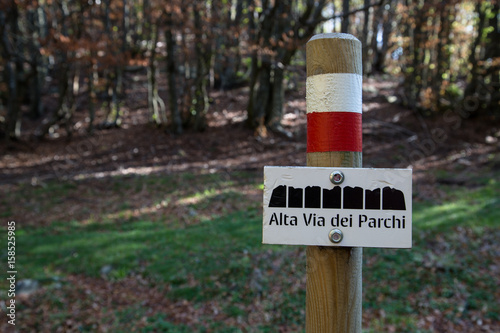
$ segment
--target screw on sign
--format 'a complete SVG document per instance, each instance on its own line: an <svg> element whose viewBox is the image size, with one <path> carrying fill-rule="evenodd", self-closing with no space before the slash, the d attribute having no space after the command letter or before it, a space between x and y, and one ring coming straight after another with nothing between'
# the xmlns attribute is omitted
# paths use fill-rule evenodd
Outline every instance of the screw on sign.
<svg viewBox="0 0 500 333"><path fill-rule="evenodd" d="M330 175L330 181L334 184L338 185L342 183L344 179L344 175L341 171L335 170L337 171L333 171Z"/></svg>
<svg viewBox="0 0 500 333"><path fill-rule="evenodd" d="M343 238L343 234L341 230L337 229L333 229L329 234L329 239L334 243L339 243L341 242Z"/></svg>

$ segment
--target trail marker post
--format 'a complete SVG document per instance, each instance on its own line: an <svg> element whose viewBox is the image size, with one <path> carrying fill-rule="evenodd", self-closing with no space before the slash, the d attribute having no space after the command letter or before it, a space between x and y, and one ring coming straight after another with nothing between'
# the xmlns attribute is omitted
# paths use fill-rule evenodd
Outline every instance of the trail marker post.
<svg viewBox="0 0 500 333"><path fill-rule="evenodd" d="M321 34L313 37L306 45L307 65L307 167L264 167L264 180L263 243L272 244L307 245L306 332L361 332L362 282L362 247L378 247L411 248L411 170L401 169L362 169L362 76L361 43L350 34Z"/></svg>

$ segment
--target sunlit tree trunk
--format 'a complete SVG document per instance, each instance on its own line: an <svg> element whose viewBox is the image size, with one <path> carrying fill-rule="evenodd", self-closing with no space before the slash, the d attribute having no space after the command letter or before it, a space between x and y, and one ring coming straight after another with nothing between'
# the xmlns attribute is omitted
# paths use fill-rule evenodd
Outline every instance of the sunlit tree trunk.
<svg viewBox="0 0 500 333"><path fill-rule="evenodd" d="M149 23L143 27L142 33L148 38L148 49L149 53L147 70L148 90L148 107L151 119L154 123L160 126L166 126L167 122L166 108L163 99L159 96L158 89L157 74L158 76L157 63L156 58L157 54L156 50L159 39L158 27L158 23L153 19L150 6L149 5L149 1L145 0L143 4L144 8L143 14Z"/></svg>
<svg viewBox="0 0 500 333"><path fill-rule="evenodd" d="M492 64L487 68L485 70L485 76L490 78L491 97L488 103L492 110L496 110L496 116L500 118L500 60L500 42L500 26L499 22L500 4L498 1L494 1L492 5L492 13L496 13L498 15L493 15L489 17L489 26L493 28L487 36L491 42L486 45L484 59L497 59L496 63Z"/></svg>
<svg viewBox="0 0 500 333"><path fill-rule="evenodd" d="M387 53L391 45L390 42L390 37L393 31L394 13L396 4L393 0L389 0L385 2L380 7L380 11L382 14L385 10L385 15L383 15L382 34L382 42L379 48L376 49L377 55L377 61L374 65L376 71L383 72L385 71Z"/></svg>
<svg viewBox="0 0 500 333"><path fill-rule="evenodd" d="M195 44L196 70L196 76L194 84L194 97L191 109L191 114L194 118L193 125L194 130L199 131L206 129L206 117L209 107L209 101L207 89L209 70L212 54L212 49L200 13L205 13L207 16L207 11L206 4L200 3L195 3L192 8L193 8L194 25Z"/></svg>
<svg viewBox="0 0 500 333"><path fill-rule="evenodd" d="M89 122L87 130L88 134L92 134L94 130L95 111L96 105L96 98L95 83L98 79L97 66L93 63L92 59L94 59L96 55L95 52L91 52L91 60L89 66L88 84L89 96L88 106L89 108Z"/></svg>

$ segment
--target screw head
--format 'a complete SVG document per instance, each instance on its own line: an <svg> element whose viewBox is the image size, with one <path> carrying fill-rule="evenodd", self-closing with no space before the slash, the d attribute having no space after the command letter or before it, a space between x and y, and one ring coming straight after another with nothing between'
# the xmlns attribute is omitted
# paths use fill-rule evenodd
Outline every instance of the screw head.
<svg viewBox="0 0 500 333"><path fill-rule="evenodd" d="M341 171L337 170L334 170L330 175L330 180L333 184L337 185L341 184L344 180L344 175Z"/></svg>
<svg viewBox="0 0 500 333"><path fill-rule="evenodd" d="M332 229L329 234L329 238L332 243L339 243L341 242L343 238L343 234L341 230L337 229Z"/></svg>

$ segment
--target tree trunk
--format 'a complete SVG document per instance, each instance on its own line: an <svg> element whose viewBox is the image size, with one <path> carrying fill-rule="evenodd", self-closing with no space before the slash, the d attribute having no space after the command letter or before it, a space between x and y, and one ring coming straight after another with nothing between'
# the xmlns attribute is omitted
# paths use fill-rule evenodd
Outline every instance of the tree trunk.
<svg viewBox="0 0 500 333"><path fill-rule="evenodd" d="M44 119L35 131L35 137L40 138L44 137L54 125L61 121L65 124L68 135L72 134L69 124L74 109L74 105L68 106L67 103L68 93L73 93L73 91L68 92L70 75L70 65L68 57L68 52L64 47L60 50L61 56L60 61L59 76L58 80L59 84L59 94L56 107L48 117ZM61 14L60 31L64 37L68 37L67 19L70 14L67 1L64 1L58 4Z"/></svg>
<svg viewBox="0 0 500 333"><path fill-rule="evenodd" d="M363 30L361 38L362 46L362 58L363 74L367 74L370 70L369 61L369 49L370 51L369 44L370 46L369 39L369 18L370 10L369 6L370 4L370 0L364 0L364 4L365 8L364 13ZM373 34L372 37L373 39Z"/></svg>
<svg viewBox="0 0 500 333"><path fill-rule="evenodd" d="M326 1L317 1L308 0L301 14L294 13L291 1L283 1L271 3L266 1L258 20L259 26L253 25L251 16L249 30L255 27L256 35L252 40L257 40L259 44L255 49L252 55L252 66L250 78L250 86L249 103L247 107L248 118L247 123L253 128L264 125L281 132L281 118L283 113L284 91L283 80L286 67L290 64L292 58L299 46L311 37L318 23L322 21L321 12L325 5Z"/></svg>
<svg viewBox="0 0 500 333"><path fill-rule="evenodd" d="M257 33L256 38L262 45L262 50L255 50L253 55L252 64L251 85L249 99L249 104L247 108L248 114L248 122L252 128L265 124L268 109L272 106L271 95L272 97L272 85L271 80L272 62L270 41L273 30L275 18L275 14L278 7L276 3L273 7L264 7L264 11L259 15L264 16L259 18L261 25ZM259 58L259 52L261 53Z"/></svg>
<svg viewBox="0 0 500 333"><path fill-rule="evenodd" d="M178 134L183 133L182 120L178 103L176 79L177 71L175 53L175 39L172 31L174 26L173 23L172 12L167 11L165 15L166 19L165 23L166 25L165 36L167 56L166 57L166 67L168 84L169 102L170 111L172 115L172 127L174 132Z"/></svg>
<svg viewBox="0 0 500 333"><path fill-rule="evenodd" d="M500 13L500 3L496 0L492 5L492 13L497 13L497 15L493 15L489 17L489 22L488 26L492 27L492 29L488 35L489 40L493 41L485 46L485 52L484 59L493 59L500 56L500 43L497 42L500 40L500 26L498 21L499 17L498 13ZM488 103L492 110L496 110L496 116L500 118L499 104L500 106L500 64L497 60L496 64L492 64L487 68L485 70L485 76L489 76L491 79L489 86L489 90L491 93Z"/></svg>
<svg viewBox="0 0 500 333"><path fill-rule="evenodd" d="M158 84L156 79L157 75L156 54L156 46L158 42L158 28L157 24L152 24L150 34L148 39L150 40L149 45L149 51L150 53L147 70L148 88L148 107L151 118L154 123L160 126L165 126L167 122L167 118L166 113L165 104L159 95L158 90Z"/></svg>
<svg viewBox="0 0 500 333"><path fill-rule="evenodd" d="M14 62L10 61L6 65L6 75L8 86L9 95L12 96L8 100L8 109L6 123L6 135L7 139L19 139L21 132L21 114L18 95L19 95L19 91L17 77L17 67Z"/></svg>
<svg viewBox="0 0 500 333"><path fill-rule="evenodd" d="M56 109L45 119L42 122L38 127L35 132L35 137L40 138L44 137L54 125L61 121L68 121L71 117L71 108L69 108L65 105L68 92L69 70L66 53L64 51L61 58L61 66L59 70L59 94Z"/></svg>
<svg viewBox="0 0 500 333"><path fill-rule="evenodd" d="M87 130L88 134L92 134L94 130L95 110L96 98L95 85L94 81L97 81L98 74L97 71L97 65L93 65L92 59L89 65L88 85L89 95L89 122ZM94 59L96 55L95 52L91 52L91 58Z"/></svg>
<svg viewBox="0 0 500 333"><path fill-rule="evenodd" d="M285 96L283 83L284 79L284 65L281 63L277 63L272 67L273 78L271 94L271 103L269 103L270 107L266 112L266 125L269 125L269 127L276 130L281 131L281 121L283 114L284 108L283 108Z"/></svg>
<svg viewBox="0 0 500 333"><path fill-rule="evenodd" d="M436 59L436 64L435 75L433 75L433 80L432 85L435 96L434 103L436 110L441 110L442 106L441 101L443 81L443 75L449 72L449 65L450 57L449 46L450 42L449 37L451 24L450 19L450 7L442 3L439 11L440 23L438 33L438 41Z"/></svg>
<svg viewBox="0 0 500 333"><path fill-rule="evenodd" d="M500 29L498 25L498 18L499 6L498 2L485 2L477 2L476 11L478 17L476 27L477 35L470 50L469 61L472 66L464 94L460 111L460 116L466 118L472 115L476 115L481 114L477 111L490 111L498 117L498 107L500 99L499 84L500 67L498 60L500 53L500 47L497 40L500 36Z"/></svg>
<svg viewBox="0 0 500 333"><path fill-rule="evenodd" d="M405 70L405 86L406 104L410 109L415 110L417 109L419 102L419 96L422 85L421 68L422 60L420 54L426 48L421 48L422 34L421 30L422 26L420 15L421 14L416 4L414 4L410 1L406 1L411 21L407 22L406 26L407 32L407 37L409 37L409 58Z"/></svg>
<svg viewBox="0 0 500 333"><path fill-rule="evenodd" d="M121 101L123 97L123 92L124 69L126 65L126 59L131 38L130 35L131 31L130 26L130 7L128 1L130 0L123 0L122 25L122 35L120 55L116 54L118 64L115 68L115 73L112 94L112 108L114 113L113 115L112 126L117 128L120 124L121 108Z"/></svg>
<svg viewBox="0 0 500 333"><path fill-rule="evenodd" d="M217 11L221 11L227 18L218 17L217 24L222 33L215 36L217 45L216 50L215 72L218 79L217 85L224 89L230 89L241 84L245 78L238 78L238 72L241 66L241 61L242 57L240 53L239 40L239 33L241 21L243 14L243 9L245 0L234 0L231 7L224 12L223 11L224 6L219 6L222 8L215 8L214 16L218 15ZM217 5L222 5L219 1Z"/></svg>
<svg viewBox="0 0 500 333"><path fill-rule="evenodd" d="M255 45L251 54L250 72L249 79L249 96L247 108L247 120L246 122L248 127L252 128L256 127L255 121L256 117L256 109L254 103L254 96L259 72L258 63L259 63L257 45ZM253 41L257 40L258 33L254 18L254 12L248 9L248 28L249 40Z"/></svg>
<svg viewBox="0 0 500 333"><path fill-rule="evenodd" d="M202 22L200 12L207 12L200 7L206 5L202 3L195 3L193 6L193 11L195 34L196 38L195 43L196 71L196 77L194 85L194 96L191 113L194 117L193 128L197 131L203 131L206 127L206 116L209 106L209 101L207 89L208 79L208 69L210 65L212 54L211 48Z"/></svg>
<svg viewBox="0 0 500 333"><path fill-rule="evenodd" d="M21 115L20 106L21 94L19 85L21 77L23 76L22 67L22 62L15 55L23 52L17 48L20 46L18 41L19 33L18 19L19 15L17 4L12 0L11 6L7 6L5 11L0 11L0 29L1 34L0 49L1 54L5 61L5 65L4 75L8 93L7 101L6 136L7 140L20 138L21 132Z"/></svg>
<svg viewBox="0 0 500 333"><path fill-rule="evenodd" d="M30 97L30 114L31 118L35 119L41 116L43 108L41 98L42 94L41 90L43 79L42 75L42 68L39 39L40 37L40 27L37 25L40 21L38 17L39 13L36 9L30 9L28 12L28 20L33 23L28 26L29 33L31 38L29 42L30 56L31 54L30 62L31 74Z"/></svg>
<svg viewBox="0 0 500 333"><path fill-rule="evenodd" d="M381 72L381 73L385 71L385 64L388 50L391 47L390 42L390 37L392 33L392 27L395 8L395 3L393 3L393 0L389 0L381 6L379 11L382 15L385 8L383 7L390 6L385 12L386 15L383 15L382 34L382 42L380 48L377 47L374 51L377 52L377 60L374 65L376 71Z"/></svg>
<svg viewBox="0 0 500 333"><path fill-rule="evenodd" d="M350 1L348 0L343 0L342 5L343 10L343 14L341 22L341 32L344 33L348 33L349 29L350 19L348 14L350 10Z"/></svg>
<svg viewBox="0 0 500 333"><path fill-rule="evenodd" d="M476 12L478 15L478 20L476 28L477 32L476 38L471 46L468 62L472 67L470 71L470 75L467 86L464 92L464 100L471 97L475 94L478 89L479 65L479 60L477 56L478 49L480 48L481 40L482 40L486 21L486 13L482 9L482 2L478 0L476 7Z"/></svg>
<svg viewBox="0 0 500 333"><path fill-rule="evenodd" d="M253 100L252 107L253 107L252 114L252 127L256 127L260 124L265 124L265 117L269 107L272 106L271 95L272 95L271 74L271 65L270 60L265 57L261 60L261 64L257 70L257 75L256 73L257 81L255 88L254 86L253 94L248 97Z"/></svg>

